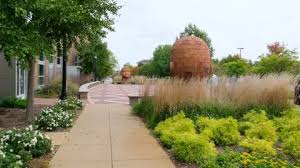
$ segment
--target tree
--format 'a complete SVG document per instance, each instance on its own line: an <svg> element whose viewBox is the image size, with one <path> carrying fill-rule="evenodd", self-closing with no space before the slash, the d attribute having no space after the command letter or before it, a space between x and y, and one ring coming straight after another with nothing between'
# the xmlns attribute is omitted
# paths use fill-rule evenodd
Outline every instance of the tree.
<svg viewBox="0 0 300 168"><path fill-rule="evenodd" d="M237 77L237 78L246 74L247 72L247 62L246 62L243 60L239 60L235 61L232 61L224 64L225 70L225 74L228 76L233 77Z"/></svg>
<svg viewBox="0 0 300 168"><path fill-rule="evenodd" d="M161 77L170 76L170 62L171 52L172 46L170 45L159 45L155 50L153 54L153 59L151 63L153 67L153 72L152 76L156 76Z"/></svg>
<svg viewBox="0 0 300 168"><path fill-rule="evenodd" d="M260 56L260 60L256 63L254 68L254 72L259 74L261 75L265 75L271 73L278 73L287 72L296 74L299 73L299 67L298 69L299 61L297 61L297 52L294 50L290 50L282 46L275 42L275 43L272 44L267 46L270 52L265 55Z"/></svg>
<svg viewBox="0 0 300 168"><path fill-rule="evenodd" d="M285 49L285 46L281 45L279 42L275 42L267 46L268 50L269 50L269 54L272 55L279 55L283 53L284 53Z"/></svg>
<svg viewBox="0 0 300 168"><path fill-rule="evenodd" d="M152 77L154 73L154 70L152 65L150 61L149 63L147 63L138 67L139 68L138 73L140 75Z"/></svg>
<svg viewBox="0 0 300 168"><path fill-rule="evenodd" d="M0 0L0 48L8 62L11 63L17 60L22 67L29 70L28 81L28 88L27 97L28 103L26 116L27 120L30 120L30 112L32 111L33 99L34 77L34 71L36 56L41 54L42 51L48 55L53 51L53 46L56 46L58 56L63 55L63 90L61 98L66 98L66 69L67 51L73 43L77 43L79 39L83 42L105 36L106 32L113 30L112 27L114 21L112 17L117 14L118 9L120 8L114 0L92 0L88 1L74 0L46 0L40 1L30 0L26 1L20 0Z"/></svg>
<svg viewBox="0 0 300 168"><path fill-rule="evenodd" d="M228 55L227 57L223 58L219 61L219 63L224 65L225 64L230 62L242 60L242 58L238 55L230 55L232 54Z"/></svg>
<svg viewBox="0 0 300 168"><path fill-rule="evenodd" d="M293 65L296 61L295 59L289 56L280 56L280 57L277 55L272 55L268 56L262 56L261 55L260 60L256 65L254 69L255 72L261 75L265 75L271 73L276 73L289 72L293 66Z"/></svg>
<svg viewBox="0 0 300 168"><path fill-rule="evenodd" d="M29 70L28 77L27 101L26 118L27 122L31 120L31 114L33 106L33 102L34 76L36 57L42 53L46 53L46 55L50 55L53 50L51 41L45 35L40 33L40 23L45 16L41 15L39 11L39 8L35 5L35 1L7 0L0 0L0 48L9 64L18 63L24 69Z"/></svg>
<svg viewBox="0 0 300 168"><path fill-rule="evenodd" d="M49 38L54 40L56 45L58 55L63 57L63 71L62 93L59 99L66 99L66 73L67 52L73 43L77 47L78 42L83 43L99 39L103 37L107 34L107 31L113 31L112 25L114 24L113 16L117 14L117 13L120 8L114 0L91 0L87 1L77 0L45 0L35 4L41 9L40 12L42 15L47 16L41 23L42 28L41 29L47 36Z"/></svg>
<svg viewBox="0 0 300 168"><path fill-rule="evenodd" d="M238 55L228 55L227 57L220 59L222 60L217 60L213 61L214 73L218 75L225 75L238 77L247 74L250 69L250 68L252 65L251 61L242 58Z"/></svg>
<svg viewBox="0 0 300 168"><path fill-rule="evenodd" d="M111 51L108 49L107 45L108 44L101 41L95 41L97 42L85 43L79 46L78 50L78 54L80 61L79 65L80 65L82 69L81 69L83 73L88 74L94 74L94 76L95 80L100 79L100 80L108 76L112 75L117 64L117 62Z"/></svg>
<svg viewBox="0 0 300 168"><path fill-rule="evenodd" d="M205 41L208 46L208 47L210 50L211 57L215 56L214 55L214 49L212 45L212 42L210 38L207 33L207 32L204 31L200 29L195 25L193 24L189 24L189 25L185 27L184 31L181 34L180 32L180 36L181 38L185 36L195 36L200 38Z"/></svg>

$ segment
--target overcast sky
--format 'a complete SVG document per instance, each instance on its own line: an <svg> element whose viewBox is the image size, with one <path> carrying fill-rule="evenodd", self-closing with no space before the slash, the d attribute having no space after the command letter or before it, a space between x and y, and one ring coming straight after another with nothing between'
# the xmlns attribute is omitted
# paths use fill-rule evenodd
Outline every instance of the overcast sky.
<svg viewBox="0 0 300 168"><path fill-rule="evenodd" d="M300 48L300 0L119 0L120 4L124 5L120 11L120 16L116 17L115 32L109 33L107 40L109 47L113 52L117 58L121 67L125 63L129 62L133 64L142 59L150 59L155 48L161 44L173 44L179 33L190 23L196 24L201 29L205 30L212 40L213 47L215 48L215 57L221 58L231 54L238 53L237 48L240 47L246 48L243 52L243 57L254 60L261 54L266 52L266 45L274 41L285 42L291 49Z"/></svg>

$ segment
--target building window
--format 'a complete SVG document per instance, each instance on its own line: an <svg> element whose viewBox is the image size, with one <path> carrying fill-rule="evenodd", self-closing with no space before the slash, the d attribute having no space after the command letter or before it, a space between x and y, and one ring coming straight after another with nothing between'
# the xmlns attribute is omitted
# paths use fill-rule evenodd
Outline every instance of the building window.
<svg viewBox="0 0 300 168"><path fill-rule="evenodd" d="M39 57L40 62L41 61L45 61L45 53L43 52L42 51Z"/></svg>
<svg viewBox="0 0 300 168"><path fill-rule="evenodd" d="M80 60L78 56L75 56L75 66L79 66L80 62Z"/></svg>
<svg viewBox="0 0 300 168"><path fill-rule="evenodd" d="M16 66L16 96L19 97L25 97L25 89L26 91L25 80L26 80L25 77L25 70L21 68L21 67L17 61Z"/></svg>
<svg viewBox="0 0 300 168"><path fill-rule="evenodd" d="M61 64L61 57L57 57L57 64Z"/></svg>
<svg viewBox="0 0 300 168"><path fill-rule="evenodd" d="M43 86L45 83L45 58L44 53L41 53L40 57L39 58L39 69L38 73L39 71L38 78L38 84L39 86Z"/></svg>

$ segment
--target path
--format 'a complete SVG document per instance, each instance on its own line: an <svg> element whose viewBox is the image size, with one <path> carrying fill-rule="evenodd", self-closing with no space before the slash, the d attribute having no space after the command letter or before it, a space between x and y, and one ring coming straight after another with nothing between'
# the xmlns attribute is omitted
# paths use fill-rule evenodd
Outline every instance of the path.
<svg viewBox="0 0 300 168"><path fill-rule="evenodd" d="M88 95L88 99L91 104L97 104L102 103L106 104L108 103L125 104L129 104L128 94L138 94L141 90L141 86L139 85L120 85L107 84L103 85L100 85L91 89Z"/></svg>
<svg viewBox="0 0 300 168"><path fill-rule="evenodd" d="M144 123L137 117L133 116L127 99L125 99L126 91L125 86L101 85L93 89L94 92L91 92L90 98L93 104L89 104L87 105L69 134L66 140L61 146L51 162L51 167L56 168L142 168L173 168L174 166L165 152L157 142L150 134L149 130L145 128ZM113 91L112 95L120 95L120 98L110 96L108 90ZM119 102L119 104L111 104L108 102Z"/></svg>

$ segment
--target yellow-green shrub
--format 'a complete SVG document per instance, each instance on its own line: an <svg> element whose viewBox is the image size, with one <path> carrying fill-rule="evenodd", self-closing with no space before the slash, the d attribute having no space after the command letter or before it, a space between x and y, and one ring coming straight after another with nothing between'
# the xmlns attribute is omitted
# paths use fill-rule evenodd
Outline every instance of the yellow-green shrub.
<svg viewBox="0 0 300 168"><path fill-rule="evenodd" d="M241 132L243 132L246 137L249 138L253 138L265 140L274 143L277 141L276 129L272 121L268 119L265 112L263 111L262 110L259 114L255 111L251 111L250 113L246 114L243 118L243 122L240 123Z"/></svg>
<svg viewBox="0 0 300 168"><path fill-rule="evenodd" d="M282 117L276 118L275 117L274 122L277 128L277 131L279 135L279 139L282 141L287 138L288 138L291 133L292 135L295 131L299 131L300 129L300 117L298 109L291 109L293 110L286 111Z"/></svg>
<svg viewBox="0 0 300 168"><path fill-rule="evenodd" d="M273 147L274 143L266 140L254 138L245 138L240 142L240 146L248 149L252 152L268 155L276 155L276 151Z"/></svg>
<svg viewBox="0 0 300 168"><path fill-rule="evenodd" d="M214 143L210 142L207 138L203 138L202 136L185 136L187 137L176 140L172 147L172 150L178 160L183 161L187 163L195 163L201 166L202 167L210 167L214 164L213 160L214 160L218 153L215 147Z"/></svg>
<svg viewBox="0 0 300 168"><path fill-rule="evenodd" d="M200 134L203 134L207 136L213 140L216 144L225 146L226 145L230 145L238 143L240 135L238 129L238 124L237 120L233 119L232 117L220 119L219 120L207 118L208 117L199 117L197 121L196 122L197 127L199 130Z"/></svg>
<svg viewBox="0 0 300 168"><path fill-rule="evenodd" d="M196 126L199 131L200 132L201 132L207 129L212 129L216 123L216 119L205 117L199 117L196 122Z"/></svg>
<svg viewBox="0 0 300 168"><path fill-rule="evenodd" d="M221 119L217 121L215 126L212 132L213 132L213 139L217 145L232 145L238 143L240 136L240 134L238 130L238 124L237 120L234 119L230 117L230 118L225 119Z"/></svg>
<svg viewBox="0 0 300 168"><path fill-rule="evenodd" d="M160 138L160 139L166 146L171 147L171 146L174 142L177 139L181 136L185 134L196 134L196 130L195 130L193 121L192 120L185 117L184 112L180 112L180 113L173 117L169 118L166 120L162 122L160 122L154 130L154 134Z"/></svg>
<svg viewBox="0 0 300 168"><path fill-rule="evenodd" d="M300 131L295 132L291 133L288 137L283 140L282 145L283 151L288 154L292 156L294 159L299 160L300 156Z"/></svg>

